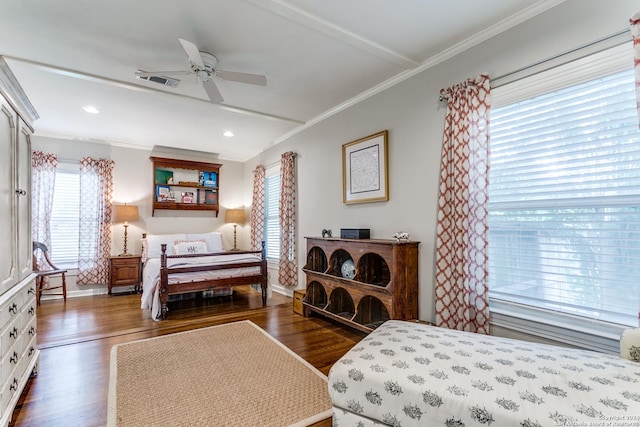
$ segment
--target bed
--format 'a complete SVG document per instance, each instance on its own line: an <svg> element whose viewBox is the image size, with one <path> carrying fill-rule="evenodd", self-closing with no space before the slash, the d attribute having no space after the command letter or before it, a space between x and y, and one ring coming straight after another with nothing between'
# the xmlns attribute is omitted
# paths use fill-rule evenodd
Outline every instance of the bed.
<svg viewBox="0 0 640 427"><path fill-rule="evenodd" d="M413 322L389 320L376 329L334 364L329 374L329 392L333 407L334 426L435 426L458 427L468 426L530 427L582 425L640 426L640 364L618 356L439 328Z"/></svg>
<svg viewBox="0 0 640 427"><path fill-rule="evenodd" d="M196 292L213 292L231 290L233 286L246 285L260 285L263 305L266 305L267 295L267 267L264 248L260 251L223 251L221 233L213 233L157 235L143 235L142 253L143 267L141 308L150 310L153 320L167 319L169 297Z"/></svg>

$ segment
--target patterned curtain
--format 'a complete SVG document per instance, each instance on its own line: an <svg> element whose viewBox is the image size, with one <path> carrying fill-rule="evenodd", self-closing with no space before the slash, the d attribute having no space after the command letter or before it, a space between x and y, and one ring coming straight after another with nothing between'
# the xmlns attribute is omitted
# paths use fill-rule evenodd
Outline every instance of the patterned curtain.
<svg viewBox="0 0 640 427"><path fill-rule="evenodd" d="M80 160L80 220L78 273L77 284L103 284L108 283L108 267L111 250L111 231L113 179L114 161L104 159L93 159L87 157Z"/></svg>
<svg viewBox="0 0 640 427"><path fill-rule="evenodd" d="M53 154L45 153L41 151L33 151L32 156L32 240L43 243L49 248L51 248L51 233L50 224L55 184L56 169L58 162L57 155ZM38 269L44 269L44 257L41 251L38 251L36 260Z"/></svg>
<svg viewBox="0 0 640 427"><path fill-rule="evenodd" d="M633 38L634 58L635 78L636 94L638 114L640 118L640 11L633 15L630 19L630 30Z"/></svg>
<svg viewBox="0 0 640 427"><path fill-rule="evenodd" d="M441 91L441 95L448 101L446 113L441 164L437 230L435 291L436 303L436 325L449 328L489 334L489 320L487 274L487 226L489 130L490 82L488 75L482 75Z"/></svg>
<svg viewBox="0 0 640 427"><path fill-rule="evenodd" d="M264 238L264 227L265 205L265 169L263 165L258 165L254 172L252 203L250 218L251 234L251 246L252 250L261 250L261 243Z"/></svg>
<svg viewBox="0 0 640 427"><path fill-rule="evenodd" d="M295 243L296 233L296 190L295 167L295 158L296 154L292 152L287 152L282 154L280 167L281 181L280 206L280 224L281 230L280 249L279 272L279 283L284 286L297 286L298 281L297 272Z"/></svg>

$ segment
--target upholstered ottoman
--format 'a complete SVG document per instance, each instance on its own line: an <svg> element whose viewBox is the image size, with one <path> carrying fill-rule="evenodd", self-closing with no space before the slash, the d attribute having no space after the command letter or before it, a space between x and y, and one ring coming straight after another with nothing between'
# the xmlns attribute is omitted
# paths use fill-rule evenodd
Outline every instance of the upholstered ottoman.
<svg viewBox="0 0 640 427"><path fill-rule="evenodd" d="M410 322L390 320L381 325L335 363L328 375L329 393L333 407L334 426L434 426L455 427L488 425L503 427L534 427L566 425L596 425L607 420L631 420L640 426L640 364L612 355L446 329Z"/></svg>

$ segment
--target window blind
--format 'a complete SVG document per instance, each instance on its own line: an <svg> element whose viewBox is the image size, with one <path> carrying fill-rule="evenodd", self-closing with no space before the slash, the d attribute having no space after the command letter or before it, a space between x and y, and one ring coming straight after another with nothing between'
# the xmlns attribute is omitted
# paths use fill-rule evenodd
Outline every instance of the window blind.
<svg viewBox="0 0 640 427"><path fill-rule="evenodd" d="M74 172L73 165L59 165L56 174L53 203L51 215L51 246L50 250L52 261L58 268L74 269L78 267L79 221L79 175L76 164Z"/></svg>
<svg viewBox="0 0 640 427"><path fill-rule="evenodd" d="M640 147L633 69L631 61L626 69L583 81L577 72L573 84L549 92L543 76L537 75L539 95L495 108L491 111L489 210L489 285L491 298L498 299L624 325L637 325L640 300ZM523 82L530 96L532 83ZM513 100L514 89L508 88Z"/></svg>
<svg viewBox="0 0 640 427"><path fill-rule="evenodd" d="M280 192L280 172L273 174L268 174L265 178L265 215L264 238L265 242L267 259L272 260L279 260L280 250L280 222L279 218Z"/></svg>

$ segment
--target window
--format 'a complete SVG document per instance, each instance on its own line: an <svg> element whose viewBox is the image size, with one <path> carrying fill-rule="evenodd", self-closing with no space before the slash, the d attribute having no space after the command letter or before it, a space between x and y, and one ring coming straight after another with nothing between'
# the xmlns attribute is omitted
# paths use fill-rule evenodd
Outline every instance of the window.
<svg viewBox="0 0 640 427"><path fill-rule="evenodd" d="M77 268L78 262L79 220L79 173L77 164L61 163L57 166L51 218L51 250L52 262L60 268L73 269Z"/></svg>
<svg viewBox="0 0 640 427"><path fill-rule="evenodd" d="M491 298L623 325L637 325L640 302L640 156L640 136L636 104L632 48L627 46L554 69L493 90L494 104L491 114L489 200L489 285ZM608 55L624 58L627 51L629 59L618 61L602 59Z"/></svg>
<svg viewBox="0 0 640 427"><path fill-rule="evenodd" d="M280 221L279 217L280 193L280 178L279 167L267 170L265 174L265 210L264 233L264 239L266 243L266 255L268 260L275 261L279 260L280 254Z"/></svg>

